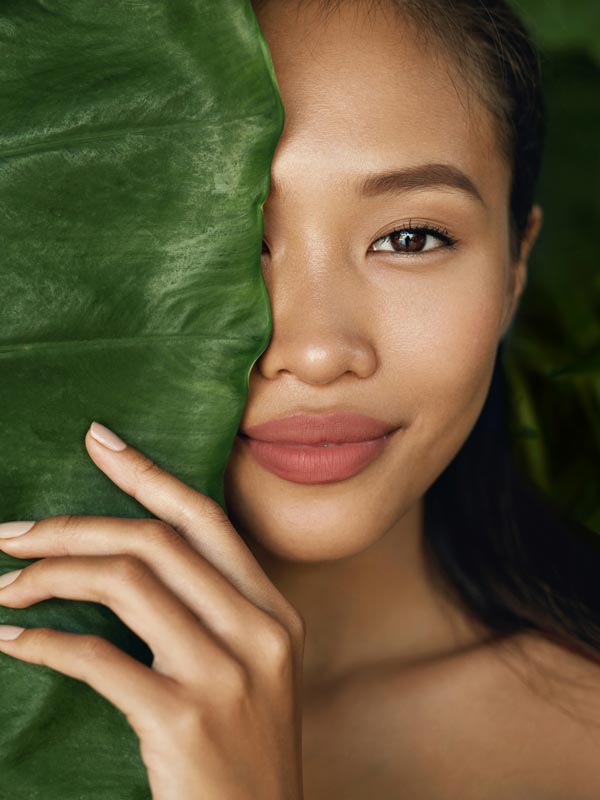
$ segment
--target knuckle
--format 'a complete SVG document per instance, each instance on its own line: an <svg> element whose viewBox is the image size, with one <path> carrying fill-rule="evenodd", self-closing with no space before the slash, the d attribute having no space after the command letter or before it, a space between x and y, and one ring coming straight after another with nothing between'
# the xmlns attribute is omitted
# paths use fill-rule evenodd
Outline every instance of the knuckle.
<svg viewBox="0 0 600 800"><path fill-rule="evenodd" d="M127 553L123 553L115 556L111 558L111 568L110 572L112 579L120 583L131 584L138 584L146 582L151 575L150 571L146 564L136 557Z"/></svg>
<svg viewBox="0 0 600 800"><path fill-rule="evenodd" d="M162 547L166 546L170 547L178 545L183 541L181 536L168 524L161 520L149 520L144 526L144 539L151 545Z"/></svg>
<svg viewBox="0 0 600 800"><path fill-rule="evenodd" d="M206 736L214 727L219 725L224 713L231 717L246 708L251 688L251 676L242 663L232 658L227 658L216 667L209 685L195 686L195 693L187 692L180 693L174 704L176 713L172 716L172 724L176 726L177 736L191 739L195 736L201 735Z"/></svg>
<svg viewBox="0 0 600 800"><path fill-rule="evenodd" d="M223 686L229 701L239 702L247 697L251 687L250 675L246 667L240 662L231 658L221 671L220 676Z"/></svg>
<svg viewBox="0 0 600 800"><path fill-rule="evenodd" d="M134 482L133 496L138 500L138 490L141 485L160 480L163 475L163 470L152 460L145 456L139 458L136 462L133 468Z"/></svg>
<svg viewBox="0 0 600 800"><path fill-rule="evenodd" d="M206 519L210 522L219 524L229 520L227 516L219 504L212 498L194 491L194 495L189 498L193 501L196 512Z"/></svg>
<svg viewBox="0 0 600 800"><path fill-rule="evenodd" d="M112 652L112 648L108 641L101 637L89 634L80 634L77 638L77 645L74 649L74 655L78 662L86 664L89 663L95 663L99 660L105 660Z"/></svg>
<svg viewBox="0 0 600 800"><path fill-rule="evenodd" d="M157 474L163 472L154 461L146 456L142 457L144 458L140 458L136 465L136 471L139 475L144 476Z"/></svg>
<svg viewBox="0 0 600 800"><path fill-rule="evenodd" d="M302 645L306 638L306 628L307 630L306 622L303 616L294 609L289 615L289 629L297 645Z"/></svg>
<svg viewBox="0 0 600 800"><path fill-rule="evenodd" d="M284 620L285 625L289 631L293 642L300 645L304 640L306 635L306 622L304 618L297 608L286 599L283 604L280 615L280 618Z"/></svg>
<svg viewBox="0 0 600 800"><path fill-rule="evenodd" d="M79 518L72 514L61 514L53 517L53 521L56 527L62 532L67 532L72 531L75 524Z"/></svg>
<svg viewBox="0 0 600 800"><path fill-rule="evenodd" d="M188 695L180 692L174 701L171 710L168 720L163 718L160 721L163 726L168 728L173 732L175 740L190 741L199 734L205 734L209 727L209 717L207 705L199 702L197 697Z"/></svg>
<svg viewBox="0 0 600 800"><path fill-rule="evenodd" d="M78 533L80 517L72 514L63 514L53 518L53 521L59 535L56 539L58 545L62 553L67 554L69 550L69 542L75 539Z"/></svg>
<svg viewBox="0 0 600 800"><path fill-rule="evenodd" d="M280 622L272 618L263 626L260 636L260 650L267 660L268 664L276 668L280 668L289 663L293 648L292 637L290 631Z"/></svg>
<svg viewBox="0 0 600 800"><path fill-rule="evenodd" d="M184 687L165 674L164 679L167 683L165 687L159 690L153 698L154 702L148 703L144 713L145 724L149 733L151 727L157 735L163 735L168 728L178 724L181 718L189 707L192 701Z"/></svg>

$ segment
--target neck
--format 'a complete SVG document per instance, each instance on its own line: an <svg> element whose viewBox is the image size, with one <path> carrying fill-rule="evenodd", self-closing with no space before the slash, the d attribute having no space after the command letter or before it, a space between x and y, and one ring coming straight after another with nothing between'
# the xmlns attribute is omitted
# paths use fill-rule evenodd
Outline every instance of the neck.
<svg viewBox="0 0 600 800"><path fill-rule="evenodd" d="M449 654L481 638L481 631L434 589L427 574L423 549L423 497L385 534L366 550L345 559L313 563L297 563L281 560L252 539L247 543L271 581L302 615L306 623L306 636L303 677L306 691L315 690L354 671L392 661L401 666Z"/></svg>

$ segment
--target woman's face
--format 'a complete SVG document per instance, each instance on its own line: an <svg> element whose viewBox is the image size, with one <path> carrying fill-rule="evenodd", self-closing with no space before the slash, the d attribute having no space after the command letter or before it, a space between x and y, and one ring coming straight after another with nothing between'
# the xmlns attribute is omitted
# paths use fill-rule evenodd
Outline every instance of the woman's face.
<svg viewBox="0 0 600 800"><path fill-rule="evenodd" d="M275 474L259 464L244 441L236 439L224 479L228 509L232 522L270 552L289 561L322 561L353 556L376 542L412 510L461 447L478 418L489 389L498 343L509 323L523 283L523 265L510 262L508 230L509 167L498 149L493 124L475 96L470 96L450 62L426 50L411 28L397 20L392 9L370 14L359 5L348 3L325 20L313 8L296 9L295 3L277 0L256 13L272 56L285 111L285 126L272 161L270 193L265 203L262 269L272 308L273 334L269 345L252 370L241 429L273 419L306 413L356 411L403 428L391 437L375 460L352 477L323 483L300 483ZM359 186L370 174L414 171L365 194ZM443 230L424 234L405 232L408 225Z"/></svg>

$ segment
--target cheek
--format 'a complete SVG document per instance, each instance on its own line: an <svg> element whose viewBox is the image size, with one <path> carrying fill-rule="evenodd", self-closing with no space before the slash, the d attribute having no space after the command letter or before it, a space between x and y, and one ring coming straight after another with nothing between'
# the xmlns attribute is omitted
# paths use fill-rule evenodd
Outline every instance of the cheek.
<svg viewBox="0 0 600 800"><path fill-rule="evenodd" d="M501 331L505 292L501 270L474 278L473 272L465 270L464 279L458 280L455 272L443 280L437 275L426 291L422 281L418 293L404 293L401 313L389 340L388 360L395 364L393 372L394 391L399 418L403 417L410 423L411 431L403 449L398 449L393 472L396 477L395 485L404 489L399 496L404 508L422 495L448 465L468 437L480 414L489 390Z"/></svg>
<svg viewBox="0 0 600 800"><path fill-rule="evenodd" d="M504 309L505 290L502 270L499 265L496 270L480 270L465 268L460 276L457 270L443 280L432 281L427 292L422 285L419 292L406 297L405 313L397 329L398 363L405 365L397 371L398 389L405 397L414 417L426 412L430 423L438 430L463 417L462 428L474 422L468 412L470 407L483 405L499 341Z"/></svg>

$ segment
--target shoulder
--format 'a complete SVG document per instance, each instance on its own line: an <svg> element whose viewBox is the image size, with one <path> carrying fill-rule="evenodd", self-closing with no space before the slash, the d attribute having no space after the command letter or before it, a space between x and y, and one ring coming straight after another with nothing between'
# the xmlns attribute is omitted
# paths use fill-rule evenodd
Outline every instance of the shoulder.
<svg viewBox="0 0 600 800"><path fill-rule="evenodd" d="M565 645L557 643L538 633L530 632L514 637L507 647L500 646L490 657L497 657L499 674L504 675L503 670L508 670L512 677L506 676L507 684L514 688L514 696L523 706L519 713L524 723L524 733L535 742L532 751L543 791L539 798L564 798L568 800L595 800L600 797L600 663ZM547 775L552 775L553 781L548 785Z"/></svg>
<svg viewBox="0 0 600 800"><path fill-rule="evenodd" d="M440 775L437 797L489 798L493 800L598 800L600 796L600 665L581 655L534 632L527 632L481 646L400 677L403 712L416 722L407 728L405 745L416 770Z"/></svg>
<svg viewBox="0 0 600 800"><path fill-rule="evenodd" d="M344 789L329 796L360 797L367 786L367 796L417 798L427 800L600 800L600 665L537 634L530 633L480 643L411 665L391 662L353 673L318 697L318 711L307 734L314 756L330 782L337 769L342 776Z"/></svg>

